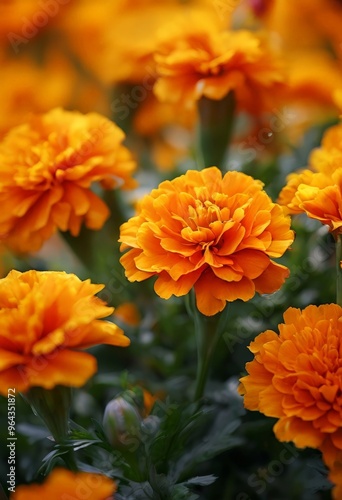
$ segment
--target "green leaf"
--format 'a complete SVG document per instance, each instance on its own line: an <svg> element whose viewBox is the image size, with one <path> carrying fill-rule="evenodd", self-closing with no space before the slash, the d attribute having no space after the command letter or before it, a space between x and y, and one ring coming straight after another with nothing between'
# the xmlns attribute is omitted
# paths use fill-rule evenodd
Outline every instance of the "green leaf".
<svg viewBox="0 0 342 500"><path fill-rule="evenodd" d="M244 441L241 437L233 435L240 425L240 420L230 409L219 412L216 418L206 434L202 435L198 443L195 442L192 447L188 447L188 451L183 454L174 466L172 473L174 478L177 480L181 477L186 477L197 465L214 457L227 450L239 445Z"/></svg>
<svg viewBox="0 0 342 500"><path fill-rule="evenodd" d="M66 454L68 452L64 447L64 450L59 449L55 448L43 458L42 463L37 473L38 475L40 474L47 475L51 472L59 458Z"/></svg>
<svg viewBox="0 0 342 500"><path fill-rule="evenodd" d="M199 495L193 493L183 484L177 484L172 490L172 500L196 500L200 498Z"/></svg>
<svg viewBox="0 0 342 500"><path fill-rule="evenodd" d="M212 475L208 475L204 476L197 476L190 479L183 483L184 485L188 486L190 485L207 486L215 482L217 478L216 476Z"/></svg>

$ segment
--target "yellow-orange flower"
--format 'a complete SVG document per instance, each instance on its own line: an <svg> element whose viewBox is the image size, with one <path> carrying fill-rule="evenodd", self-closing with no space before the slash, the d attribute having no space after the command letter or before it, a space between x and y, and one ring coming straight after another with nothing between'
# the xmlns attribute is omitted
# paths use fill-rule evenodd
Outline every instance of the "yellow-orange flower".
<svg viewBox="0 0 342 500"><path fill-rule="evenodd" d="M304 47L311 49L317 47L334 48L338 55L341 49L342 10L340 2L335 0L299 0L295 3L285 0L261 1L265 6L263 20L265 22L267 29L280 35L284 46L295 51ZM302 33L299 38L296 33Z"/></svg>
<svg viewBox="0 0 342 500"><path fill-rule="evenodd" d="M136 166L128 150L121 144L125 134L113 123L104 117L95 113L85 115L75 112L70 112L56 109L44 115L32 117L28 123L14 128L9 132L0 145L0 203L2 207L0 218L0 233L6 244L12 249L19 252L36 251L58 229L62 231L70 231L73 236L78 236L82 223L91 229L100 229L109 216L109 209L99 196L91 190L92 185L98 182L104 188L108 190L120 185L123 189L135 186L135 181L130 177Z"/></svg>
<svg viewBox="0 0 342 500"><path fill-rule="evenodd" d="M19 36L20 37L28 42L29 38L25 35L32 33L32 25L29 25L29 21L31 21L33 16L37 14L37 4L32 2L27 2L27 0L15 0L7 1L5 0L0 2L0 35L1 45L12 43L12 40L16 38L16 42Z"/></svg>
<svg viewBox="0 0 342 500"><path fill-rule="evenodd" d="M284 51L284 59L286 62L286 71L288 79L288 86L284 88L283 103L288 110L286 122L286 135L292 143L297 143L301 141L304 132L314 124L321 123L325 123L330 120L336 120L339 110L339 106L334 97L338 89L342 88L342 75L340 62L332 57L329 53L320 49L316 50L309 48L305 50Z"/></svg>
<svg viewBox="0 0 342 500"><path fill-rule="evenodd" d="M162 45L156 55L157 71L159 77L153 90L161 101L182 102L185 106L190 107L203 96L216 100L220 100L230 92L234 90L239 108L253 112L274 108L275 99L279 90L283 88L285 79L279 59L271 50L264 39L255 34L243 30L239 31L221 32L201 27L197 32L193 30L177 38L170 36L170 40Z"/></svg>
<svg viewBox="0 0 342 500"><path fill-rule="evenodd" d="M6 395L8 386L22 392L32 387L42 387L49 390L58 385L80 388L96 371L96 361L93 356L80 350L99 344L107 344L123 347L129 345L129 340L116 325L101 319L113 313L113 309L94 295L104 288L104 285L91 284L89 280L83 281L73 274L49 271L44 272L30 271L24 272L12 271L0 281L0 394Z"/></svg>
<svg viewBox="0 0 342 500"><path fill-rule="evenodd" d="M226 173L223 178L221 172L215 166L199 171L190 170L185 174L171 181L163 182L140 202L137 215L121 226L121 250L130 249L120 260L130 281L141 281L156 275L155 290L160 297L167 299L173 295L184 296L194 287L198 308L204 315L213 315L223 309L228 301L251 299L255 293L271 293L278 289L288 275L288 269L270 259L281 256L293 241L293 233L290 229L290 219L284 215L281 206L274 204L262 188L262 183L242 173L233 171Z"/></svg>
<svg viewBox="0 0 342 500"><path fill-rule="evenodd" d="M91 0L83 0L79 2L73 2L60 24L63 36L67 37L69 43L82 61L103 81L107 83L121 82L142 83L141 91L150 90L154 77L154 68L153 55L158 46L159 34L164 32L167 25L173 24L183 18L187 18L190 26L194 16L201 15L203 22L216 21L216 27L223 23L211 0L189 0L185 2L177 0L105 0L96 3Z"/></svg>
<svg viewBox="0 0 342 500"><path fill-rule="evenodd" d="M135 304L131 302L124 302L115 308L114 318L130 326L134 327L139 325L141 318L139 311Z"/></svg>
<svg viewBox="0 0 342 500"><path fill-rule="evenodd" d="M306 169L299 172L290 174L287 180L287 184L282 190L279 196L278 202L286 207L289 213L305 213L311 218L319 220L321 223L329 226L332 232L340 232L342 225L341 207L342 201L342 123L327 130L322 141L321 147L314 150L310 156L309 163L312 169Z"/></svg>
<svg viewBox="0 0 342 500"><path fill-rule="evenodd" d="M35 113L44 113L57 106L65 106L69 105L73 91L75 88L75 76L70 66L54 54L49 54L49 59L48 64L43 67L39 66L29 58L25 57L13 59L7 57L0 59L0 63L2 68L2 77L0 81L0 135L1 139L12 127L25 123L30 114ZM41 88L41 92L36 90ZM25 74L25 78L21 77Z"/></svg>
<svg viewBox="0 0 342 500"><path fill-rule="evenodd" d="M68 470L60 468L55 468L49 475L43 484L22 485L17 487L15 492L10 496L11 500L36 500L39 498L53 500L75 499L87 498L87 500L105 500L114 499L113 494L116 490L116 485L114 481L108 477L103 475L85 472L72 472Z"/></svg>
<svg viewBox="0 0 342 500"><path fill-rule="evenodd" d="M281 441L293 441L298 448L310 447L319 448L323 453L323 458L329 467L340 461L340 471L342 462L342 380L341 376L342 356L342 308L335 304L317 306L308 306L302 311L291 307L284 313L284 323L279 325L279 335L273 331L269 330L262 333L250 344L249 349L254 355L254 359L246 365L248 375L242 378L239 392L244 395L244 404L247 409L257 410L266 415L279 419L274 427L275 436Z"/></svg>

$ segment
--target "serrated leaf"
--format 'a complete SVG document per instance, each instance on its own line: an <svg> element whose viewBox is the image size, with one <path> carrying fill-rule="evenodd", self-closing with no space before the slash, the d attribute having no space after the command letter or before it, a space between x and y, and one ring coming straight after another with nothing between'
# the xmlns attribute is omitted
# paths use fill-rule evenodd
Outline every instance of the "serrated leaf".
<svg viewBox="0 0 342 500"><path fill-rule="evenodd" d="M67 450L62 450L54 449L43 458L42 463L39 469L38 470L38 474L42 474L47 475L51 472L54 466L55 461L60 457L67 453Z"/></svg>
<svg viewBox="0 0 342 500"><path fill-rule="evenodd" d="M77 451L88 447L94 445L98 444L102 444L102 442L100 440L96 439L93 440L84 440L72 441L71 443L74 450L75 451Z"/></svg>
<svg viewBox="0 0 342 500"><path fill-rule="evenodd" d="M108 439L106 435L103 427L97 420L93 419L91 419L92 424L94 428L94 432L97 437L105 444L110 446L109 440Z"/></svg>
<svg viewBox="0 0 342 500"><path fill-rule="evenodd" d="M233 435L234 431L240 426L240 419L233 415L227 410L219 414L208 431L206 435L203 436L198 444L194 443L192 447L188 447L188 451L182 455L174 467L172 474L176 482L181 477L191 472L192 469L199 464L212 458L227 450L239 445L244 441L241 437Z"/></svg>
<svg viewBox="0 0 342 500"><path fill-rule="evenodd" d="M208 475L204 476L197 476L190 479L183 483L186 486L194 485L201 486L207 486L215 482L217 478L216 476L212 475Z"/></svg>
<svg viewBox="0 0 342 500"><path fill-rule="evenodd" d="M119 491L115 495L115 500L128 500L126 499L135 500L151 500L154 498L154 494L153 490L151 486L148 482L140 483L135 482L131 481L129 485L120 487Z"/></svg>
<svg viewBox="0 0 342 500"><path fill-rule="evenodd" d="M174 486L171 493L172 493L172 500L196 500L200 498L199 495L193 493L183 484L179 484Z"/></svg>

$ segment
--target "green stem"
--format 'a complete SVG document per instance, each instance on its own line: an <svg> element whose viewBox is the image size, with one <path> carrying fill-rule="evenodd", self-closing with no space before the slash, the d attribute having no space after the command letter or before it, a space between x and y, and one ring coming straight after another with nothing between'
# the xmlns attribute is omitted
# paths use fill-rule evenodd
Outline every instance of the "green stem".
<svg viewBox="0 0 342 500"><path fill-rule="evenodd" d="M236 104L235 95L232 90L222 100L213 100L203 96L198 103L199 120L198 137L199 161L202 167L217 166L222 170L224 166L224 159L231 137L233 130L235 110Z"/></svg>
<svg viewBox="0 0 342 500"><path fill-rule="evenodd" d="M95 258L93 240L93 231L83 226L80 233L77 237L72 236L69 232L60 232L63 238L71 249L74 254L85 267L88 271L92 272L94 271L95 263L94 265Z"/></svg>
<svg viewBox="0 0 342 500"><path fill-rule="evenodd" d="M195 331L197 346L197 370L195 391L194 398L195 401L198 401L203 395L207 379L209 366L206 355L207 348L205 340L208 334L205 328L204 322L201 318L199 312L195 310L194 313L194 321Z"/></svg>
<svg viewBox="0 0 342 500"><path fill-rule="evenodd" d="M70 447L68 447L65 452L61 457L69 470L76 472L79 470L76 462L74 449ZM63 443L60 443L60 448L64 449L63 448Z"/></svg>
<svg viewBox="0 0 342 500"><path fill-rule="evenodd" d="M61 232L62 236L73 252L85 268L87 272L87 276L94 280L101 281L106 279L115 262L118 262L120 256L118 239L120 232L120 225L129 218L125 212L125 205L118 190L112 190L103 192L103 199L110 211L110 216L103 226L100 230L91 230L84 226L81 229L80 233L77 237L73 237L69 232ZM118 266L120 270L122 266Z"/></svg>
<svg viewBox="0 0 342 500"><path fill-rule="evenodd" d="M342 270L341 266L342 260L342 234L338 234L336 238L336 277L337 281L336 292L336 303L342 307Z"/></svg>
<svg viewBox="0 0 342 500"><path fill-rule="evenodd" d="M220 339L225 329L228 313L228 305L219 316L209 317L203 315L197 310L195 299L195 295L193 291L191 291L189 299L189 312L194 321L195 332L197 345L197 371L194 401L200 400L204 393L209 371L213 358L215 352Z"/></svg>
<svg viewBox="0 0 342 500"><path fill-rule="evenodd" d="M56 443L63 452L65 450L62 457L68 468L74 471L78 471L73 449L65 446L67 442L69 433L69 414L72 398L72 392L71 388L63 386L57 386L49 390L39 387L33 387L23 396L29 403L35 415L39 416L51 433Z"/></svg>

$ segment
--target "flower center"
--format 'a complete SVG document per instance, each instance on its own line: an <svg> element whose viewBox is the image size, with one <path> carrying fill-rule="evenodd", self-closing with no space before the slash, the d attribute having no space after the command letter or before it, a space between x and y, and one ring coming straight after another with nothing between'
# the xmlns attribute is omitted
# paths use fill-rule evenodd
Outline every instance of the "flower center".
<svg viewBox="0 0 342 500"><path fill-rule="evenodd" d="M209 200L205 200L203 203L201 200L196 200L196 204L195 207L189 205L188 214L189 214L187 222L188 222L190 228L196 231L200 228L208 228L213 222L218 221L223 222L221 216L221 212L220 208Z"/></svg>

